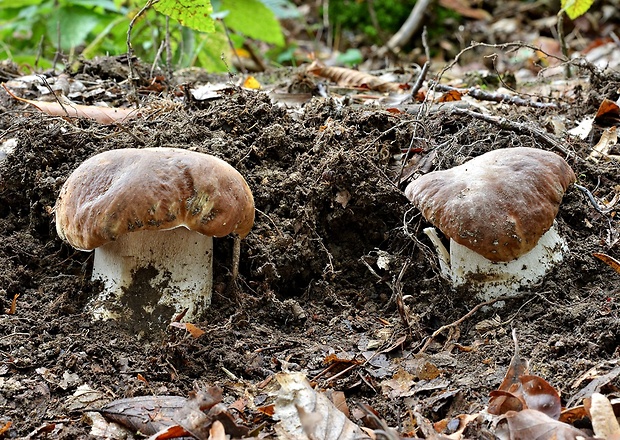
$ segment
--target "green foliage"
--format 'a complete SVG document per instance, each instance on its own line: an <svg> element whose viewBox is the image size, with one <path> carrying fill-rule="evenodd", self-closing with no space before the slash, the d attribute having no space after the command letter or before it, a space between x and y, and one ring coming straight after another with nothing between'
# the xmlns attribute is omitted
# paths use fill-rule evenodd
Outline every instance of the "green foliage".
<svg viewBox="0 0 620 440"><path fill-rule="evenodd" d="M12 59L17 62L45 68L49 67L55 55L60 35L60 49L72 59L79 53L87 58L105 54L120 55L127 51L126 42L127 30L132 17L143 7L146 0L0 0L0 59ZM228 56L231 52L223 25L212 18L219 12L226 17L224 21L232 33L233 40L242 42L243 38L236 39L233 33L283 46L284 40L276 14L291 14L291 4L289 0L240 0L213 1L214 9L208 0L160 0L136 20L132 33L132 45L137 56L150 64L165 37L166 15L174 19L170 23L170 41L173 54L173 67L200 66L212 71L223 71L231 67L222 60L223 55Z"/></svg>
<svg viewBox="0 0 620 440"><path fill-rule="evenodd" d="M158 0L153 2L153 7L159 12L176 20L182 25L201 32L211 33L215 31L215 23L211 15L213 12L213 8L209 0Z"/></svg>
<svg viewBox="0 0 620 440"><path fill-rule="evenodd" d="M566 12L566 13L570 19L574 19L586 13L590 8L594 2L594 0L561 0L561 5L562 11Z"/></svg>
<svg viewBox="0 0 620 440"><path fill-rule="evenodd" d="M342 53L337 56L337 62L340 64L351 67L359 64L363 62L363 56L360 50L356 48L349 48L346 52Z"/></svg>
<svg viewBox="0 0 620 440"><path fill-rule="evenodd" d="M221 10L229 12L224 19L226 25L248 37L275 44L280 46L284 44L284 38L279 24L273 12L259 0L221 0Z"/></svg>
<svg viewBox="0 0 620 440"><path fill-rule="evenodd" d="M404 0L400 1L386 0L376 0L370 4L370 2L353 0L331 0L329 3L329 13L330 21L336 29L348 29L363 33L372 43L381 43L378 31L373 22L369 8L372 4L379 28L383 31L390 35L396 32L407 18L416 2L415 0Z"/></svg>

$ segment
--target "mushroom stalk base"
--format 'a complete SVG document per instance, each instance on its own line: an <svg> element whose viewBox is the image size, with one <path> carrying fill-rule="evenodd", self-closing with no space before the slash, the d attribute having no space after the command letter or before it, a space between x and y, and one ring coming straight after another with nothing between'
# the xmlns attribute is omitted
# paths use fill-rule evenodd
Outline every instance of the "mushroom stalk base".
<svg viewBox="0 0 620 440"><path fill-rule="evenodd" d="M451 282L454 287L465 286L477 295L483 300L488 300L501 296L515 294L521 288L530 286L541 280L552 267L563 260L563 253L569 251L566 243L552 226L540 239L535 248L518 258L508 262L493 262L451 239L449 253L439 238L434 228L427 228L423 231L428 235L437 251L442 276Z"/></svg>
<svg viewBox="0 0 620 440"><path fill-rule="evenodd" d="M190 322L201 318L211 301L212 281L212 238L189 230L183 227L163 231L137 231L120 236L116 241L108 243L95 250L92 279L103 281L103 290L88 306L89 311L95 319L103 320L112 319L126 321L135 326L147 326L155 325L161 328L168 325L175 316L187 309L185 320Z"/></svg>

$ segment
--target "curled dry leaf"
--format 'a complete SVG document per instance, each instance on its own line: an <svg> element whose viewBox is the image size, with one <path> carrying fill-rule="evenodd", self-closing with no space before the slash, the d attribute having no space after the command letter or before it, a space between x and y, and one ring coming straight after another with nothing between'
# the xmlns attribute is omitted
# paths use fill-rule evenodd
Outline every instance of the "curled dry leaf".
<svg viewBox="0 0 620 440"><path fill-rule="evenodd" d="M119 424L134 432L139 431L146 435L152 435L164 429L177 424L174 420L175 413L187 403L187 399L179 396L141 396L137 397L121 399L113 401L104 406L99 412L108 420Z"/></svg>
<svg viewBox="0 0 620 440"><path fill-rule="evenodd" d="M327 67L316 61L308 67L307 71L313 74L330 80L343 87L353 87L364 88L381 92L400 92L407 86L384 80L374 75L347 68L339 67Z"/></svg>
<svg viewBox="0 0 620 440"><path fill-rule="evenodd" d="M175 321L174 321L169 324L172 328L173 327L186 330L192 337L197 338L201 336L206 332L197 326L191 323L183 323Z"/></svg>
<svg viewBox="0 0 620 440"><path fill-rule="evenodd" d="M608 398L599 393L594 393L591 397L589 410L593 428L596 436L603 439L620 439L620 426L616 417L611 403Z"/></svg>
<svg viewBox="0 0 620 440"><path fill-rule="evenodd" d="M571 426L553 419L539 411L528 409L519 412L511 411L507 412L504 417L503 424L499 426L495 434L502 440L520 440L524 439L533 440L576 440L579 438L589 438L584 432Z"/></svg>
<svg viewBox="0 0 620 440"><path fill-rule="evenodd" d="M527 408L539 411L556 420L558 420L562 409L560 396L556 390L546 381L538 376L530 375L520 376L521 386L517 392L522 394L524 400Z"/></svg>
<svg viewBox="0 0 620 440"><path fill-rule="evenodd" d="M521 357L516 334L516 330L513 329L512 335L515 347L515 351L505 376L498 389L490 393L491 398L487 410L489 414L500 415L512 410L518 411L524 407L524 402L517 396L513 393L521 386L520 377L528 374L528 362L525 358Z"/></svg>
<svg viewBox="0 0 620 440"><path fill-rule="evenodd" d="M280 433L282 437L294 438L300 440L355 440L368 437L363 431L332 404L326 396L314 390L310 385L303 374L297 373L280 373L275 376L280 386L276 399L274 418L279 420L275 430Z"/></svg>
<svg viewBox="0 0 620 440"><path fill-rule="evenodd" d="M619 261L612 257L608 255L601 253L593 253L592 255L597 258L604 262L614 269L616 272L620 273L620 261Z"/></svg>
<svg viewBox="0 0 620 440"><path fill-rule="evenodd" d="M3 83L2 85L10 96L19 101L27 103L35 107L45 113L54 116L70 117L85 118L97 121L102 124L110 124L133 118L139 114L138 110L127 108L115 108L91 106L76 104L69 102L60 103L59 101L49 102L28 100L14 95Z"/></svg>

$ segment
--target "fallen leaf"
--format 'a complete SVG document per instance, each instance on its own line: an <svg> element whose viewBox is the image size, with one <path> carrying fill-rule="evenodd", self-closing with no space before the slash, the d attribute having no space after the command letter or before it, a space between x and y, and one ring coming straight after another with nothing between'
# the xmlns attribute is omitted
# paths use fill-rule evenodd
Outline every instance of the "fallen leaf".
<svg viewBox="0 0 620 440"><path fill-rule="evenodd" d="M19 101L27 103L47 114L54 116L85 118L97 121L102 124L110 124L133 118L140 114L136 109L126 108L116 108L89 106L71 103L72 102L61 103L57 101L53 102L35 101L22 98L15 95L3 84L2 85L10 96Z"/></svg>
<svg viewBox="0 0 620 440"><path fill-rule="evenodd" d="M521 382L522 387L517 390L517 393L521 392L527 408L539 411L556 420L559 418L562 409L560 396L556 390L546 381L538 376L530 375L524 375L519 378Z"/></svg>
<svg viewBox="0 0 620 440"><path fill-rule="evenodd" d="M116 400L109 403L103 407L99 411L108 421L112 421L135 432L139 431L145 435L152 435L164 429L177 424L173 419L177 411L186 405L188 399L178 396L140 396L138 397L128 398Z"/></svg>
<svg viewBox="0 0 620 440"><path fill-rule="evenodd" d="M446 102L460 101L461 100L463 95L460 91L456 90L452 90L445 92L437 101L441 103Z"/></svg>
<svg viewBox="0 0 620 440"><path fill-rule="evenodd" d="M315 60L307 69L308 72L321 77L326 78L334 82L343 87L353 87L379 91L382 92L399 92L408 86L393 82L385 81L374 75L352 69L340 67L326 67Z"/></svg>
<svg viewBox="0 0 620 440"><path fill-rule="evenodd" d="M607 264L611 267L617 272L620 273L620 261L619 261L612 257L608 255L601 253L593 253L592 255Z"/></svg>
<svg viewBox="0 0 620 440"><path fill-rule="evenodd" d="M12 300L10 308L5 312L10 315L14 315L16 312L16 310L17 300L20 295L21 294L15 294Z"/></svg>
<svg viewBox="0 0 620 440"><path fill-rule="evenodd" d="M599 393L594 393L590 400L589 411L595 436L604 439L620 438L620 426L614 412L614 410L608 398Z"/></svg>
<svg viewBox="0 0 620 440"><path fill-rule="evenodd" d="M262 88L260 82L254 77L250 75L244 80L243 85L244 88L253 89L257 90Z"/></svg>
<svg viewBox="0 0 620 440"><path fill-rule="evenodd" d="M594 120L598 125L607 127L620 124L620 106L613 101L608 99L604 99L600 105Z"/></svg>
<svg viewBox="0 0 620 440"><path fill-rule="evenodd" d="M521 357L516 334L516 330L513 329L512 335L515 347L515 351L505 376L498 389L490 393L491 397L487 411L491 414L500 415L512 410L517 410L524 407L525 402L513 393L521 386L520 377L528 374L528 363L526 359ZM522 404L517 404L518 400Z"/></svg>
<svg viewBox="0 0 620 440"><path fill-rule="evenodd" d="M276 398L274 418L280 419L275 428L276 432L281 434L280 438L294 438L300 440L354 440L366 437L365 433L332 404L326 396L314 390L302 373L278 373L276 379L280 385Z"/></svg>
<svg viewBox="0 0 620 440"><path fill-rule="evenodd" d="M492 18L491 14L487 11L483 9L474 8L470 5L468 1L464 0L440 0L439 3L442 7L451 10L464 17L470 18L476 20L489 20Z"/></svg>
<svg viewBox="0 0 620 440"><path fill-rule="evenodd" d="M169 324L172 328L173 327L186 330L189 333L195 338L197 338L201 336L206 332L195 325L191 323L182 323L175 321L174 321Z"/></svg>
<svg viewBox="0 0 620 440"><path fill-rule="evenodd" d="M515 440L525 439L530 440L576 440L580 437L585 438L589 438L584 432L567 424L557 421L538 411L530 409L526 409L519 412L511 411L507 412L504 417L507 425L498 427L496 434L502 440L506 439Z"/></svg>
<svg viewBox="0 0 620 440"><path fill-rule="evenodd" d="M598 162L601 158L605 158L609 159L611 157L609 153L611 147L617 144L618 142L617 130L615 126L604 130L597 144L594 146L592 151L587 158L588 159L594 162Z"/></svg>

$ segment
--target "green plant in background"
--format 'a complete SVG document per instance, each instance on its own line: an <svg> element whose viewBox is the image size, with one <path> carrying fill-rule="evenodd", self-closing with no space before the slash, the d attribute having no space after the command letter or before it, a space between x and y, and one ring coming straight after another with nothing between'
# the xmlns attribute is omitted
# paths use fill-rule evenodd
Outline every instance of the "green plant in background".
<svg viewBox="0 0 620 440"><path fill-rule="evenodd" d="M371 2L367 1L349 0L331 0L329 3L329 15L331 24L337 29L350 29L363 33L369 42L379 44L384 42L382 40L385 35L391 35L398 30L409 14L416 2L412 0L395 1L391 0L375 0Z"/></svg>
<svg viewBox="0 0 620 440"><path fill-rule="evenodd" d="M561 9L560 13L565 12L571 20L573 20L586 13L590 8L594 2L594 0L561 0Z"/></svg>
<svg viewBox="0 0 620 440"><path fill-rule="evenodd" d="M148 10L135 21L131 39L135 54L147 62L152 62L166 34L166 16L172 18L169 34L173 58L173 67L200 66L212 71L225 71L227 66L221 58L223 53L230 54L230 46L225 32L224 23L231 32L232 42L240 46L246 37L281 46L285 44L278 18L293 16L296 10L287 0L213 0L213 5L207 0L157 0L152 2L153 9ZM40 68L49 68L59 48L71 61L78 55L88 58L98 55L119 55L127 52L126 39L130 21L144 5L133 0L11 0L0 0L0 59L13 59L18 64Z"/></svg>

